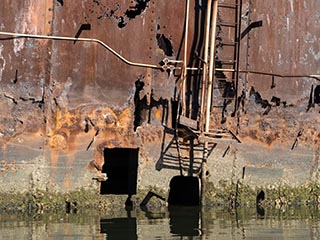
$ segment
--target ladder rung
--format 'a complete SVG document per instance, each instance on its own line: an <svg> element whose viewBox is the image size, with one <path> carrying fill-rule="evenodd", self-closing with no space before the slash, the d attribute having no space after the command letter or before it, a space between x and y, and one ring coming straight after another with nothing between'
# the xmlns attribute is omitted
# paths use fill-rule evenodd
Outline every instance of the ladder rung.
<svg viewBox="0 0 320 240"><path fill-rule="evenodd" d="M216 133L210 136L211 137L232 137L230 134L226 133Z"/></svg>
<svg viewBox="0 0 320 240"><path fill-rule="evenodd" d="M219 25L223 27L235 27L238 25L235 23L233 23L221 22Z"/></svg>
<svg viewBox="0 0 320 240"><path fill-rule="evenodd" d="M217 6L219 7L225 8L229 8L236 9L238 5L239 4L230 4L226 3L222 3Z"/></svg>
<svg viewBox="0 0 320 240"><path fill-rule="evenodd" d="M216 60L216 62L223 62L221 63L228 62L233 62L231 63L236 62L236 60L230 59L218 59L220 60Z"/></svg>
<svg viewBox="0 0 320 240"><path fill-rule="evenodd" d="M220 81L232 82L236 79L228 79L227 77L223 78L216 77L213 79Z"/></svg>
<svg viewBox="0 0 320 240"><path fill-rule="evenodd" d="M235 45L239 42L228 42L222 43L224 42L220 43L224 46L237 46Z"/></svg>
<svg viewBox="0 0 320 240"><path fill-rule="evenodd" d="M231 68L224 68L222 69L215 69L216 72L227 72L225 71L230 72L235 72L235 69Z"/></svg>
<svg viewBox="0 0 320 240"><path fill-rule="evenodd" d="M219 62L223 65L232 65L238 61L230 60L220 60Z"/></svg>

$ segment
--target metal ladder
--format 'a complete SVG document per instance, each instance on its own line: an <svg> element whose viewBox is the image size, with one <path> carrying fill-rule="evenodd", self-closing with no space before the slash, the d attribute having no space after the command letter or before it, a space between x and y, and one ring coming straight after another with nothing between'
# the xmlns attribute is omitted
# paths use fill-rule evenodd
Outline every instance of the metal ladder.
<svg viewBox="0 0 320 240"><path fill-rule="evenodd" d="M232 115L233 117L238 109L238 94L239 72L240 43L241 35L241 18L242 0L226 0L223 2L218 4L218 17L221 16L218 20L219 35L216 40L220 51L214 62L216 67L214 77L216 91L214 91L216 103L211 106L216 107L222 108L222 115L227 105L234 101L234 107ZM228 18L228 20L224 19Z"/></svg>

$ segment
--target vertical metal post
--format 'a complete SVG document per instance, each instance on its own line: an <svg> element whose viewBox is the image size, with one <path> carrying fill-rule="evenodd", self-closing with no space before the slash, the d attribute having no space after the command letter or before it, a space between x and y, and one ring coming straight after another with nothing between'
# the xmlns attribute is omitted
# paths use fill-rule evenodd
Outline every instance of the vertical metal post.
<svg viewBox="0 0 320 240"><path fill-rule="evenodd" d="M208 67L209 44L210 36L210 24L212 5L212 0L208 0L207 5L207 9L205 27L205 36L204 55L204 59L202 77L201 97L200 110L200 129L201 133L204 129L204 125L205 105L206 95L207 97L206 91Z"/></svg>
<svg viewBox="0 0 320 240"><path fill-rule="evenodd" d="M217 20L218 8L218 0L214 0L213 3L213 11L211 22L211 32L210 53L209 71L208 76L208 87L207 98L206 111L205 132L209 132L210 124L211 107L212 93L212 89L214 76L215 66L215 53L216 45L215 47L216 33Z"/></svg>
<svg viewBox="0 0 320 240"><path fill-rule="evenodd" d="M186 85L187 67L187 60L188 44L189 18L190 0L187 0L186 5L185 21L184 46L184 54L182 78L182 89L181 93L182 109L182 114L185 115L186 111Z"/></svg>
<svg viewBox="0 0 320 240"><path fill-rule="evenodd" d="M234 115L235 115L237 111L238 99L238 89L239 69L239 43L240 39L239 24L239 0L236 0L236 6L234 20L235 23L234 34L235 47L233 55L233 61L234 59L233 67L234 71L232 73L232 77L235 89L234 109Z"/></svg>
<svg viewBox="0 0 320 240"><path fill-rule="evenodd" d="M240 51L241 31L241 24L242 0L237 0L236 2L237 6L236 13L236 20L235 39L236 43L235 56L235 67L233 75L234 75L235 87L235 100L234 112L235 116L237 111L238 111L238 102L239 74L239 67L240 55Z"/></svg>
<svg viewBox="0 0 320 240"><path fill-rule="evenodd" d="M211 30L210 53L209 70L208 77L208 83L207 98L206 111L205 128L205 132L209 132L210 128L211 105L212 93L212 89L215 67L215 51L216 29L217 24L218 6L218 0L213 0L213 6L211 22ZM208 151L208 142L206 141L205 143L203 156L204 155L202 164L201 189L201 201L202 205L205 205L205 201L206 181L207 163Z"/></svg>

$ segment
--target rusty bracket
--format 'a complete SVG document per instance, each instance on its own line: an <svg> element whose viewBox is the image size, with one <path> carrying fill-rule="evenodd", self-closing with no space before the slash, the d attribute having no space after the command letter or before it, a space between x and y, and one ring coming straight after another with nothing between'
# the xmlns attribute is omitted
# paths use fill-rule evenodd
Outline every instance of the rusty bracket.
<svg viewBox="0 0 320 240"><path fill-rule="evenodd" d="M183 61L181 60L176 60L165 58L161 61L162 65L162 69L165 71L172 71L183 68L181 66L179 67L175 66L178 64L182 64L183 66Z"/></svg>

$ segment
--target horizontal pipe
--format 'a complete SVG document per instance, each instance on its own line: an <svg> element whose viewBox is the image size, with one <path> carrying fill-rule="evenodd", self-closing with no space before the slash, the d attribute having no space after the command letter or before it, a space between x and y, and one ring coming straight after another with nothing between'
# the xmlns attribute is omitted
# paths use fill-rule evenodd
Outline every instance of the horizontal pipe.
<svg viewBox="0 0 320 240"><path fill-rule="evenodd" d="M275 73L269 73L260 71L244 70L239 70L239 72L243 73L247 73L261 75L271 76L283 78L304 78L302 77L311 78L320 78L320 75L318 74L302 75L286 75Z"/></svg>
<svg viewBox="0 0 320 240"><path fill-rule="evenodd" d="M162 69L162 66L151 64L140 63L134 62L128 60L113 49L108 45L102 41L98 39L88 38L82 38L68 37L56 36L38 35L30 34L26 34L7 32L1 32L0 30L0 35L11 36L9 37L17 38L21 37L28 38L48 39L55 40L79 41L88 42L94 42L100 44L117 57L128 65L140 67L145 67L157 69ZM286 75L275 73L271 73L259 71L247 70L239 70L240 73L247 73L260 75L273 76L283 78L299 78L303 77L308 78L313 78L320 79L320 75L316 74ZM236 71L234 69L230 69L216 68L216 71L232 72ZM192 71L199 70L203 70L201 69L192 67L188 67L185 69ZM181 69L180 67L176 67L173 69ZM178 64L184 61L177 61Z"/></svg>
<svg viewBox="0 0 320 240"><path fill-rule="evenodd" d="M141 63L134 62L130 61L121 55L104 42L100 40L92 38L80 38L70 37L54 36L40 35L28 34L24 34L8 32L0 32L0 35L4 35L13 37L14 38L22 38L20 37L27 38L47 39L56 40L76 41L89 42L93 42L97 43L101 45L121 60L127 64L133 66L150 68L157 69L162 69L162 67L157 65Z"/></svg>
<svg viewBox="0 0 320 240"><path fill-rule="evenodd" d="M302 77L309 78L315 78L319 80L320 80L320 75L318 74L308 74L290 75L286 75L275 73L271 73L259 71L247 70L241 70L240 68L239 73L245 73L261 75L270 76L278 77L283 78L304 78ZM234 72L236 70L232 69L216 68L216 71L230 72Z"/></svg>

